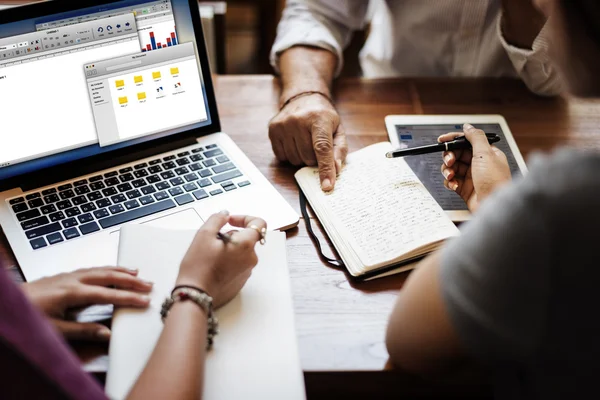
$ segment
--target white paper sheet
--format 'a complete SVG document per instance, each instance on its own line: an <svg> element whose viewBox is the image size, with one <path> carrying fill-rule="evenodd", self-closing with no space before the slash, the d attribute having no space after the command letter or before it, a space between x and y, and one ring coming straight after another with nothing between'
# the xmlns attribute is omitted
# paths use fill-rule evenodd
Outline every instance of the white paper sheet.
<svg viewBox="0 0 600 400"><path fill-rule="evenodd" d="M298 354L289 277L286 258L285 234L280 232L269 232L266 246L257 246L259 262L250 279L240 294L230 303L216 312L220 322L220 334L216 337L214 347L208 354L205 375L204 399L234 400L305 399L304 382ZM162 330L159 312L163 300L171 291L175 281L180 263L194 235L193 231L174 231L140 225L131 224L123 227L120 235L119 266L140 269L140 277L154 282L151 305L147 310L120 309L115 312L112 328L113 332L109 352L110 359L105 391L112 399L121 399L125 397L145 365Z"/></svg>

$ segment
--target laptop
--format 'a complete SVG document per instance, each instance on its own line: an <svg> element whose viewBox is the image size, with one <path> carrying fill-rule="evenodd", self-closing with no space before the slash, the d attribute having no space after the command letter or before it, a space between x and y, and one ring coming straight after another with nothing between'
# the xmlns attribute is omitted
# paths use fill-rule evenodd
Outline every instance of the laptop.
<svg viewBox="0 0 600 400"><path fill-rule="evenodd" d="M0 108L2 115L0 158L0 222L26 279L31 280L84 267L116 264L119 230L126 223L149 224L176 229L198 228L212 214L221 210L258 216L266 220L270 229L284 230L298 225L299 216L228 136L221 131L197 0L84 0L74 1L55 0L0 11Z"/></svg>

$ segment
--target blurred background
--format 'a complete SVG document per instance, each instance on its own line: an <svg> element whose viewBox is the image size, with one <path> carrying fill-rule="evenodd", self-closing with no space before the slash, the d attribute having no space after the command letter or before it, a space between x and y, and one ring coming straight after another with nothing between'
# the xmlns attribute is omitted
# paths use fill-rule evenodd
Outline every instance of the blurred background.
<svg viewBox="0 0 600 400"><path fill-rule="evenodd" d="M199 5L203 21L213 72L220 74L272 74L273 70L269 63L269 52L275 38L277 26L285 5L285 0L229 0L225 1L200 1ZM357 55L366 38L366 32L357 32L352 42L346 50L347 57L342 76L359 76L360 72ZM10 5L18 5L28 3L32 0L0 0L0 7Z"/></svg>

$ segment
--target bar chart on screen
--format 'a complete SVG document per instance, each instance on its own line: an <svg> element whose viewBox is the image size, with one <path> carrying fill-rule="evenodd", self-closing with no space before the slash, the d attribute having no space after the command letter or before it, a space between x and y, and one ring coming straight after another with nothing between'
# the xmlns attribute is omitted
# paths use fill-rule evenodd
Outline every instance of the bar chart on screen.
<svg viewBox="0 0 600 400"><path fill-rule="evenodd" d="M139 29L139 35L142 53L143 52L151 51L167 47L176 46L178 43L178 38L175 25L173 20L169 20L167 21L153 24Z"/></svg>

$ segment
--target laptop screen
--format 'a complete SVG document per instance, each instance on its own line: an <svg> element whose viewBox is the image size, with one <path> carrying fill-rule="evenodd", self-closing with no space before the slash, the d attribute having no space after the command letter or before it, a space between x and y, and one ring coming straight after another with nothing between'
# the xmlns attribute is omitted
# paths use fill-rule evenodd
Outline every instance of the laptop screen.
<svg viewBox="0 0 600 400"><path fill-rule="evenodd" d="M0 180L172 135L212 124L196 43L189 0L126 0L0 25L0 100L2 145L0 149Z"/></svg>

